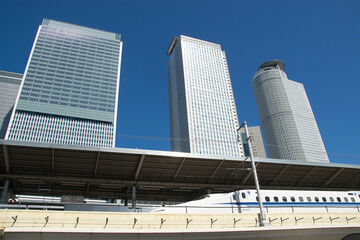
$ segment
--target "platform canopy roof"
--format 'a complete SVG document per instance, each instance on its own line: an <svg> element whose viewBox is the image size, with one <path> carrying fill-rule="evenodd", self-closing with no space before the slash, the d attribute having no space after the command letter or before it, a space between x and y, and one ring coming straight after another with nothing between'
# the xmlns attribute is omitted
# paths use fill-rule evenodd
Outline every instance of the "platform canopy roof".
<svg viewBox="0 0 360 240"><path fill-rule="evenodd" d="M233 158L209 157L186 153L132 149L87 147L0 140L0 183L2 187L6 179L10 179L10 187L13 193L18 194L45 195L52 196L73 195L105 199L131 199L132 187L136 186L137 199L177 201L184 201L196 198L211 190L212 193L227 192L242 189L254 189L253 175L249 158ZM261 189L331 190L360 190L360 165L352 165L316 163L273 159L255 159Z"/></svg>

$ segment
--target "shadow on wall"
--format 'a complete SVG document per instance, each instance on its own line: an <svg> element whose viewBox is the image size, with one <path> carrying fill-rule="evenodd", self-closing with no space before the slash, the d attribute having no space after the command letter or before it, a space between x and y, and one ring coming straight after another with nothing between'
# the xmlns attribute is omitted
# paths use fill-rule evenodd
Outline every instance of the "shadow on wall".
<svg viewBox="0 0 360 240"><path fill-rule="evenodd" d="M13 106L6 115L3 120L2 124L0 128L0 139L4 139L6 134L7 129L11 116L13 110Z"/></svg>

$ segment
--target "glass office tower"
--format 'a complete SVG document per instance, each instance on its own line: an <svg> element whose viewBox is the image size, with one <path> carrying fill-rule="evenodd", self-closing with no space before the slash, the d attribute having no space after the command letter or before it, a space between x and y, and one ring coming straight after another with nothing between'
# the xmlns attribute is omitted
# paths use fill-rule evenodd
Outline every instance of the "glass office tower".
<svg viewBox="0 0 360 240"><path fill-rule="evenodd" d="M52 20L44 19L38 30L25 71L23 80L7 133L6 139L15 140L91 146L115 147L115 139L117 112L117 105L120 71L122 47L122 42L119 34L89 28Z"/></svg>
<svg viewBox="0 0 360 240"><path fill-rule="evenodd" d="M184 36L174 37L167 53L170 57L168 64L169 113L170 119L171 151L187 152L205 155L230 156L244 156L241 140L238 143L237 136L237 130L239 126L238 120L228 67L225 54L221 49L220 45Z"/></svg>
<svg viewBox="0 0 360 240"><path fill-rule="evenodd" d="M253 78L252 84L260 119L269 158L319 162L329 162L328 156L326 151L311 107L306 93L303 84L289 80L284 70L284 63L278 60L271 60L261 65Z"/></svg>

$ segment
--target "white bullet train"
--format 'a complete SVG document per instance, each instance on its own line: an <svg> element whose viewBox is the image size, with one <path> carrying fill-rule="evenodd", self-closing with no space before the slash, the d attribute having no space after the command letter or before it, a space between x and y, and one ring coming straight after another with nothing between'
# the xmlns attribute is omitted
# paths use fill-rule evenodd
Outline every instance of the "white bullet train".
<svg viewBox="0 0 360 240"><path fill-rule="evenodd" d="M275 190L261 190L261 196L265 213L274 213L299 212L303 213L310 212L360 212L360 192L352 191L345 192L341 191L309 191ZM256 190L240 190L231 193L221 194L211 194L201 199L171 206L167 206L156 209L154 212L176 213L259 213L259 204L257 200L257 194Z"/></svg>

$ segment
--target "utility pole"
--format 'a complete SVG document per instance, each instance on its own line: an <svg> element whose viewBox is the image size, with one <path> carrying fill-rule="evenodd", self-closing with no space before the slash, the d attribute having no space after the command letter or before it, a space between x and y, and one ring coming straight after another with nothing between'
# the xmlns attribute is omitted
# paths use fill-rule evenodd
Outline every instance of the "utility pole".
<svg viewBox="0 0 360 240"><path fill-rule="evenodd" d="M248 131L248 129L246 121L239 127L239 128L237 132L238 136L238 139L241 139L241 135L240 130L243 126L245 128L246 140L248 144L249 150L249 155L251 162L254 179L256 188L259 205L260 211L259 221L259 225L263 227L264 226L269 224L266 219L264 212L261 195L259 182L258 181L257 173L255 164L251 145L251 140Z"/></svg>

